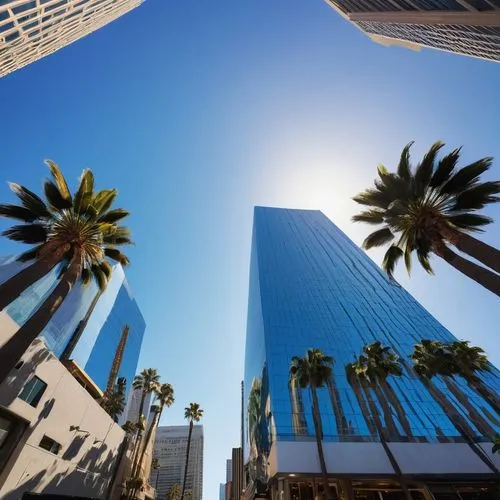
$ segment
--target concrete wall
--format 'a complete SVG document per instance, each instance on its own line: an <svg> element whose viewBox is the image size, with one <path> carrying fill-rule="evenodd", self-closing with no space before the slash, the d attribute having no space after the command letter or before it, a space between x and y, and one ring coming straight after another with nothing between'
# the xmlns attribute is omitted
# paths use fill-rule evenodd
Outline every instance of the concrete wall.
<svg viewBox="0 0 500 500"><path fill-rule="evenodd" d="M489 474L493 476L492 472L471 449L468 445L455 443L391 443L390 447L404 474L428 475L465 474ZM382 446L378 443L340 443L324 442L323 447L328 473L333 474L351 474L390 475L394 472ZM314 439L310 441L297 441L293 442L279 441L273 444L269 458L270 466L269 473L271 477L279 473L295 473L320 474L320 468L316 443ZM500 468L500 456L491 454L492 445L484 444L483 449Z"/></svg>
<svg viewBox="0 0 500 500"><path fill-rule="evenodd" d="M59 361L46 350L43 341L37 339L23 357L24 364L0 385L0 408L16 416L26 427L18 443L13 449L11 456L0 474L0 499L5 500L19 499L25 491L85 496L101 499L106 498L109 486L113 479L119 453L125 433L74 378ZM36 408L17 397L33 373L49 385ZM9 337L17 326L4 313L0 312L0 338ZM62 445L57 455L40 448L39 444L44 434Z"/></svg>

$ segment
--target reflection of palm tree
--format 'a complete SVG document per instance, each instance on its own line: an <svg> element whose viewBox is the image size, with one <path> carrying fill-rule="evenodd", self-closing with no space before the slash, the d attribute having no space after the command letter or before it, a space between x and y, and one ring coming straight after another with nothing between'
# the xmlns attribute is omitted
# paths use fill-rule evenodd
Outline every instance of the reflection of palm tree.
<svg viewBox="0 0 500 500"><path fill-rule="evenodd" d="M128 229L116 223L127 216L128 212L122 209L109 210L117 194L117 190L94 191L94 178L91 170L84 170L78 188L72 196L61 170L50 160L48 164L53 179L45 182L45 201L22 185L10 184L13 190L20 200L22 206L12 205L0 205L0 215L22 221L21 225L14 226L3 233L8 238L35 246L21 256L21 260L32 261L30 265L0 285L0 309L4 308L27 288L59 264L62 264L57 283L38 308L4 345L0 351L0 382L5 379L32 342L44 329L76 283L80 280L86 285L93 277L102 291L105 287L112 274L111 259L126 265L128 258L118 250L117 246L130 243Z"/></svg>
<svg viewBox="0 0 500 500"><path fill-rule="evenodd" d="M108 393L102 402L102 407L113 419L116 423L118 420L118 416L122 414L125 408L126 402L125 398L126 386L126 379L122 377L118 379L118 380L116 385L111 393Z"/></svg>
<svg viewBox="0 0 500 500"><path fill-rule="evenodd" d="M499 472L495 466L478 446L475 441L476 434L467 421L439 389L432 382L433 377L440 376L451 393L468 411L471 406L453 380L453 375L457 373L453 354L447 345L435 340L422 339L420 343L414 346L414 350L410 357L414 363L414 370L434 398L440 405L445 413L472 449L487 466L496 473ZM475 410L470 415L477 427L482 427L485 421L482 417L478 420L479 413Z"/></svg>
<svg viewBox="0 0 500 500"><path fill-rule="evenodd" d="M404 493L407 500L411 500L412 497L403 478L401 469L394 455L387 444L388 438L386 431L382 423L378 408L372 396L371 391L377 396L381 405L384 409L384 415L388 425L387 415L390 414L387 403L380 390L380 386L386 383L387 376L392 375L401 376L402 372L398 357L388 348L382 346L380 342L366 345L363 349L363 353L359 356L355 362L347 365L346 370L348 380L357 380L367 400L371 415L375 427L381 444L394 470L398 477ZM394 423L391 426L387 425L388 429L393 429Z"/></svg>
<svg viewBox="0 0 500 500"><path fill-rule="evenodd" d="M171 486L168 491L166 495L166 500L180 500L181 496L181 490L180 485L176 483Z"/></svg>
<svg viewBox="0 0 500 500"><path fill-rule="evenodd" d="M182 490L181 495L181 500L185 500L184 499L186 492L186 487L188 470L190 449L193 427L195 422L199 422L203 416L204 411L200 407L199 403L190 403L190 405L185 408L185 417L189 422L189 428L187 445L186 454L186 458L184 474Z"/></svg>
<svg viewBox="0 0 500 500"><path fill-rule="evenodd" d="M340 440L344 440L342 438L350 433L348 424L343 411L342 407L339 393L333 377L331 377L326 383L328 390L329 395L335 418L337 430L338 435Z"/></svg>
<svg viewBox="0 0 500 500"><path fill-rule="evenodd" d="M291 402L292 410L292 421L293 431L296 436L303 436L308 435L307 423L305 418L305 414L303 401L301 391L296 382L295 379L290 379L289 384L289 390Z"/></svg>
<svg viewBox="0 0 500 500"><path fill-rule="evenodd" d="M313 419L318 453L322 476L324 493L327 499L333 498L332 497L329 485L325 459L322 444L323 433L317 393L317 389L325 386L325 385L332 375L333 357L324 354L320 349L309 349L304 357L293 356L290 367L290 379L295 381L301 389L309 388L311 393Z"/></svg>

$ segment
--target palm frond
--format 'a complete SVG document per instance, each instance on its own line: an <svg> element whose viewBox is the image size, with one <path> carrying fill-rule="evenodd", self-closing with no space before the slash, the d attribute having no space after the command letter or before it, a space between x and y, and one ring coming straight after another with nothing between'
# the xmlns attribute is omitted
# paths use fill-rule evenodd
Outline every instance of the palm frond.
<svg viewBox="0 0 500 500"><path fill-rule="evenodd" d="M1 234L12 240L21 242L29 244L42 243L46 241L47 237L47 231L45 227L40 224L34 223L32 224L16 225L2 232Z"/></svg>
<svg viewBox="0 0 500 500"><path fill-rule="evenodd" d="M394 278L393 274L395 269L398 262L403 256L404 252L399 246L395 245L391 245L385 253L383 261L382 266L384 270L392 280Z"/></svg>
<svg viewBox="0 0 500 500"><path fill-rule="evenodd" d="M92 265L91 270L92 275L96 282L98 286L100 291L104 291L107 285L108 280L105 274L101 268L101 267L97 265Z"/></svg>
<svg viewBox="0 0 500 500"><path fill-rule="evenodd" d="M354 201L360 204L365 205L371 206L383 209L387 208L387 207L393 200L389 198L386 194L378 190L374 189L368 189L352 198Z"/></svg>
<svg viewBox="0 0 500 500"><path fill-rule="evenodd" d="M15 194L19 199L24 207L32 213L36 217L32 220L39 218L49 217L50 215L46 205L40 197L25 187L20 185L12 182L8 184L10 188Z"/></svg>
<svg viewBox="0 0 500 500"><path fill-rule="evenodd" d="M43 245L39 245L35 247L34 247L27 251L19 255L16 260L20 262L27 262L33 260L38 257L40 251L43 247Z"/></svg>
<svg viewBox="0 0 500 500"><path fill-rule="evenodd" d="M491 157L487 157L481 159L466 166L457 171L441 188L441 192L449 194L457 194L473 187L481 175L491 167L493 160Z"/></svg>
<svg viewBox="0 0 500 500"><path fill-rule="evenodd" d="M450 216L446 219L450 222L455 226L461 229L468 231L475 231L479 232L484 231L480 228L493 222L493 219L489 217L483 215L470 213L461 214Z"/></svg>
<svg viewBox="0 0 500 500"><path fill-rule="evenodd" d="M44 161L48 166L51 172L56 187L59 192L61 198L67 202L69 208L72 204L72 199L71 194L66 181L61 171L57 165L51 160L48 159Z"/></svg>
<svg viewBox="0 0 500 500"><path fill-rule="evenodd" d="M62 197L60 192L57 186L53 182L46 180L44 184L44 192L48 202L50 206L57 211L72 208L72 203L66 199Z"/></svg>
<svg viewBox="0 0 500 500"><path fill-rule="evenodd" d="M440 159L436 168L429 183L430 187L436 188L442 185L449 180L450 176L452 175L460 157L461 148L455 148L452 152Z"/></svg>
<svg viewBox="0 0 500 500"><path fill-rule="evenodd" d="M88 268L84 268L81 272L81 277L80 275L81 280L84 285L88 285L91 281L92 277L92 273L91 272Z"/></svg>
<svg viewBox="0 0 500 500"><path fill-rule="evenodd" d="M496 196L500 193L500 181L493 182L486 182L478 184L473 187L462 192L457 196L452 210L475 210L483 208L487 204L499 202L500 200L500 196Z"/></svg>
<svg viewBox="0 0 500 500"><path fill-rule="evenodd" d="M25 222L32 222L38 219L38 215L23 206L19 206L10 204L0 204L0 216Z"/></svg>
<svg viewBox="0 0 500 500"><path fill-rule="evenodd" d="M364 222L370 224L380 224L384 222L384 211L376 209L364 211L358 214L353 216L352 219L353 222Z"/></svg>
<svg viewBox="0 0 500 500"><path fill-rule="evenodd" d="M109 247L105 247L104 252L105 256L115 261L120 263L123 266L127 266L130 262L126 255L125 255L119 250L115 248Z"/></svg>
<svg viewBox="0 0 500 500"><path fill-rule="evenodd" d="M434 171L434 163L436 158L439 151L445 144L440 141L438 141L433 144L429 150L425 155L421 163L417 167L414 174L415 185L417 192L417 196L422 196L430 182Z"/></svg>
<svg viewBox="0 0 500 500"><path fill-rule="evenodd" d="M410 155L410 150L415 141L412 141L403 148L400 159L397 169L397 175L401 178L407 181L411 178Z"/></svg>
<svg viewBox="0 0 500 500"><path fill-rule="evenodd" d="M120 208L116 208L118 209L110 210L106 212L98 218L98 222L113 223L115 223L126 217L130 215L130 212Z"/></svg>
<svg viewBox="0 0 500 500"><path fill-rule="evenodd" d="M434 274L434 272L430 263L429 256L429 252L427 252L419 248L418 247L416 252L419 262L426 272L432 275Z"/></svg>
<svg viewBox="0 0 500 500"><path fill-rule="evenodd" d="M74 198L73 204L74 208L77 213L85 213L90 205L92 201L93 192L94 186L94 177L92 171L88 169L83 171L80 179L80 183Z"/></svg>
<svg viewBox="0 0 500 500"><path fill-rule="evenodd" d="M92 201L92 205L98 214L102 214L109 210L118 193L117 189L109 189L103 190L98 192L94 197Z"/></svg>
<svg viewBox="0 0 500 500"><path fill-rule="evenodd" d="M362 246L367 250L374 247L382 246L394 239L394 236L389 227L385 227L372 233L365 239Z"/></svg>

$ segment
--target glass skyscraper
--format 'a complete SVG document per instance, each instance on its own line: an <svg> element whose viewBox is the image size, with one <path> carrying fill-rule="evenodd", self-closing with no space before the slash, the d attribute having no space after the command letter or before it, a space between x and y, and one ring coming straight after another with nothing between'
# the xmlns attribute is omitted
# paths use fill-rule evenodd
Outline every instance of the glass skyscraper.
<svg viewBox="0 0 500 500"><path fill-rule="evenodd" d="M398 45L417 50L423 47L433 48L494 61L500 61L500 0L326 0L328 4L366 33L373 40L384 45Z"/></svg>
<svg viewBox="0 0 500 500"><path fill-rule="evenodd" d="M404 289L385 275L369 257L319 211L281 209L257 207L254 212L245 361L245 455L251 484L258 490L269 488L273 499L310 500L321 489L309 390L301 389L288 382L292 356L304 356L308 348L318 348L334 358L333 376L326 386L318 391L325 457L335 494L338 480L348 477L354 486L354 498L373 499L404 499L395 481L396 473L389 454L395 459L411 486L414 499L500 498L493 496L466 496L475 489L474 481L488 481L500 463L491 453L491 442L495 433L500 432L500 374L493 366L489 372L479 374L479 382L475 385L457 376L452 380L435 377L430 382L416 376L410 358L414 345L424 339L452 342L457 340ZM362 393L346 370L366 345L377 341L392 348L402 361L403 377L390 376L384 385ZM379 417L384 430L384 444L373 423ZM461 490L449 480L468 481ZM428 485L429 480L446 482L437 486ZM252 488L247 486L247 498Z"/></svg>
<svg viewBox="0 0 500 500"><path fill-rule="evenodd" d="M125 377L127 381L127 393L130 388L137 369L137 365L145 330L145 321L133 296L121 266L118 264L113 267L112 277L106 289L97 301L78 341L70 356L85 372L101 390L105 390L111 367L124 327L129 325L129 332L117 378ZM97 292L97 287L93 283L87 286L79 284L73 288L61 306L41 334L49 350L58 357L62 355L80 323L91 307ZM56 285L58 269L56 268L29 288L17 299L6 308L6 312L18 325L22 325L38 307ZM4 258L0 265L0 283L21 269L22 265L12 259Z"/></svg>

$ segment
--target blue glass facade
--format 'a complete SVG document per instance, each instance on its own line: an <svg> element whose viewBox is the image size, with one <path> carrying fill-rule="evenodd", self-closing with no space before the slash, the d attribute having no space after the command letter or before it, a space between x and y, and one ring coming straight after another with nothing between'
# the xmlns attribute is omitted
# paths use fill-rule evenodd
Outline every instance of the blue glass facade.
<svg viewBox="0 0 500 500"><path fill-rule="evenodd" d="M292 356L304 356L308 348L318 348L334 358L333 379L318 392L324 442L379 442L379 435L373 431L373 411L378 412L389 442L464 442L464 431L460 427L465 421L476 441L490 441L495 432L500 432L500 415L497 402L500 391L500 374L494 367L488 372L479 374L479 382L475 385L459 377L444 379L434 376L430 383L414 374L410 357L415 344L425 338L451 343L457 339L434 318L407 292L378 268L369 257L319 211L281 209L257 207L254 213L250 275L245 371L246 456L267 456L274 441L310 440L314 430L309 392L289 385L289 369ZM390 347L400 356L404 376L387 378L387 383L368 394L360 393L346 374L346 366L360 354L363 346L377 340ZM480 392L491 394L489 402Z"/></svg>
<svg viewBox="0 0 500 500"><path fill-rule="evenodd" d="M130 328L118 376L127 378L127 393L135 374L145 329L145 321L135 300L132 295L123 270L119 264L113 267L112 277L105 291L100 297L71 356L103 391L106 387L107 379L125 324ZM77 327L88 311L97 293L97 287L93 283L88 286L78 285L73 288L61 306L41 334L48 348L57 356L61 356ZM7 313L17 324L22 325L38 307L56 284L58 269L55 269L33 285L6 308ZM18 263L13 259L4 258L0 263L0 282L4 281L21 269L23 265Z"/></svg>

